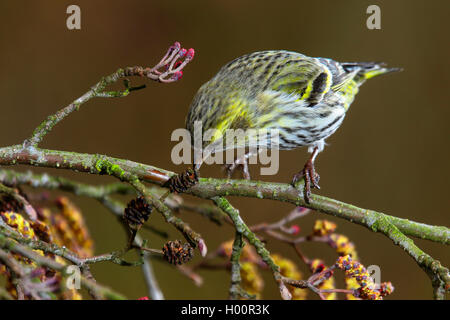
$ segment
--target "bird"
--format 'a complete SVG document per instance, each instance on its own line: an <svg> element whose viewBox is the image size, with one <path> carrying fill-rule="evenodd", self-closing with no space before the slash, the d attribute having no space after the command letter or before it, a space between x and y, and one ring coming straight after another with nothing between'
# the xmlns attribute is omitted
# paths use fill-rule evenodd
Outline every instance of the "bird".
<svg viewBox="0 0 450 320"><path fill-rule="evenodd" d="M204 151L208 147L216 147L215 151L226 150L225 135L227 129L277 130L279 139L276 147L280 150L289 150L305 146L311 155L300 172L293 176L291 183L295 187L300 180L304 180L303 193L305 202L310 204L311 188L320 189L319 182L320 177L316 172L314 164L317 156L325 148L325 140L340 127L361 85L367 80L379 75L402 70L398 68L388 68L384 63L372 62L338 62L330 58L310 57L296 52L284 50L270 50L250 53L237 58L226 64L208 81L201 86L192 101L186 119L186 127L193 140L195 123L201 124L203 132L212 129L214 133L208 141L203 141L201 146ZM246 159L251 155L247 153L244 159L239 159L228 169L233 169L240 164L244 165L244 178L250 178ZM248 148L250 139L236 141L236 148ZM268 147L269 139L262 139L257 147ZM198 171L205 158L194 164L194 169Z"/></svg>

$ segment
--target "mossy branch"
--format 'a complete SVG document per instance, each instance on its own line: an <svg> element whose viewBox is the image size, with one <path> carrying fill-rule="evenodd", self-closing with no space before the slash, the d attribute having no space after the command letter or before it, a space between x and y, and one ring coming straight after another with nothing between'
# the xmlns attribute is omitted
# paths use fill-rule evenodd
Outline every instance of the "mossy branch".
<svg viewBox="0 0 450 320"><path fill-rule="evenodd" d="M433 226L389 215L373 210L362 208L323 196L312 194L310 204L306 204L300 192L287 183L266 182L262 181L200 178L199 183L190 189L186 193L205 199L211 199L217 196L237 196L272 200L286 202L313 209L320 212L338 217L370 228L378 218L384 217L406 235L444 244L450 244L450 229L443 226ZM7 147L0 148L0 166L27 165L50 168L66 169L74 171L95 174L113 174L104 170L105 163L112 170L120 168L119 177L122 172L126 172L135 176L141 181L156 184L161 186L176 173L149 165L103 155L78 153L37 148L24 148L20 145Z"/></svg>
<svg viewBox="0 0 450 320"><path fill-rule="evenodd" d="M238 210L233 207L224 197L213 197L212 199L216 205L224 211L230 217L234 224L237 233L238 233L245 237L255 248L257 252L265 263L266 263L272 272L273 276L279 287L280 293L282 298L286 300L291 300L291 295L289 291L285 285L281 274L278 266L274 262L271 257L269 252L261 241L249 228L242 219Z"/></svg>
<svg viewBox="0 0 450 320"><path fill-rule="evenodd" d="M241 287L241 269L240 260L241 254L245 244L243 240L242 233L236 231L234 240L232 248L232 252L230 260L231 266L231 282L229 292L229 297L231 300L235 300L242 296L246 296Z"/></svg>

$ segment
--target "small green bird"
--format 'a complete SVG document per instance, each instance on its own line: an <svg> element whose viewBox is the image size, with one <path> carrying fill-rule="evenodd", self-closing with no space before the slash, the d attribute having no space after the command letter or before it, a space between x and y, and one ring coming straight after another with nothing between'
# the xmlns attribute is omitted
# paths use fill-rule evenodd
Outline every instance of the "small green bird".
<svg viewBox="0 0 450 320"><path fill-rule="evenodd" d="M319 175L315 172L314 163L317 154L324 149L326 139L339 128L360 86L368 79L386 73L401 70L397 68L385 68L384 64L372 62L340 63L328 58L313 58L295 52L276 50L256 52L242 56L226 64L215 76L201 87L195 96L186 119L186 127L194 137L194 123L201 123L203 131L214 128L216 132L209 141L203 142L202 149L212 144L224 141L226 129L277 129L279 134L278 148L284 150L308 145L308 151L312 154L302 170L293 177L292 184L295 185L300 178L304 178L304 200L310 202L310 187L318 188ZM249 138L237 146L236 148L249 147ZM249 178L248 168L244 160L244 177ZM268 147L268 142L262 141L259 146ZM202 163L197 163L195 168L199 169Z"/></svg>

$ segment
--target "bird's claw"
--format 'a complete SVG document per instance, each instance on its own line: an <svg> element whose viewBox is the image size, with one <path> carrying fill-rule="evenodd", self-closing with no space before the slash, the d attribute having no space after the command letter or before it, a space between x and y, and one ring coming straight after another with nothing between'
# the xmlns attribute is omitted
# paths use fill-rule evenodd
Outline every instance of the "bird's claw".
<svg viewBox="0 0 450 320"><path fill-rule="evenodd" d="M231 179L232 176L237 167L237 164L235 163L231 164L225 164L224 167L225 172L228 179Z"/></svg>
<svg viewBox="0 0 450 320"><path fill-rule="evenodd" d="M228 180L229 178L230 180L232 176L237 167L242 167L242 174L244 179L249 180L251 179L248 164L247 157L248 159L247 155L242 159L238 159L232 164L228 164L224 165Z"/></svg>
<svg viewBox="0 0 450 320"><path fill-rule="evenodd" d="M305 202L309 204L310 202L311 188L321 189L319 185L318 185L320 178L319 174L315 170L314 162L310 160L306 162L304 167L301 171L294 175L291 184L295 187L298 181L302 178L304 179L304 198Z"/></svg>

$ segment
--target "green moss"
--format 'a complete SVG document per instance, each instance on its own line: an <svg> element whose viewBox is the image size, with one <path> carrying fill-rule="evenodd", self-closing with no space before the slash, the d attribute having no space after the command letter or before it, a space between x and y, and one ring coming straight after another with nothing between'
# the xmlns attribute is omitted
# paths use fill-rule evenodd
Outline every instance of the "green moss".
<svg viewBox="0 0 450 320"><path fill-rule="evenodd" d="M122 179L124 177L125 173L125 172L119 165L111 163L110 161L103 159L98 159L95 164L95 168L99 174L105 174L114 176L118 177Z"/></svg>

